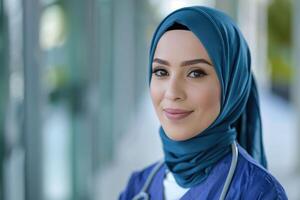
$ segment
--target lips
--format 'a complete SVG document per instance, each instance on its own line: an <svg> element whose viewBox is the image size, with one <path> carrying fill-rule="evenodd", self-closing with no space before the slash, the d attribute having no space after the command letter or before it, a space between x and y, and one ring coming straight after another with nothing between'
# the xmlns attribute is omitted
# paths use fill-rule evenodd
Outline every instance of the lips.
<svg viewBox="0 0 300 200"><path fill-rule="evenodd" d="M184 118L185 118L190 115L193 111L191 111L179 109L165 108L167 109L163 109L165 116L169 119L173 121L174 120L180 120Z"/></svg>

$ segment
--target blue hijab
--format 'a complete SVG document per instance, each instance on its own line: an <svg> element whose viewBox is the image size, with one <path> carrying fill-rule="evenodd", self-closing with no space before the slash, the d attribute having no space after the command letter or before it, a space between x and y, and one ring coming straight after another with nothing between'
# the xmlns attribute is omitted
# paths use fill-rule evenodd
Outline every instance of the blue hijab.
<svg viewBox="0 0 300 200"><path fill-rule="evenodd" d="M163 147L165 162L168 168L173 174L177 183L181 186L186 188L195 186L205 180L213 166L225 155L229 152L231 143L235 140L255 159L263 166L267 167L266 159L263 147L261 121L258 94L254 77L251 71L251 60L249 48L240 30L230 17L218 10L211 8L200 6L180 8L168 15L159 25L156 30L152 39L150 50L149 69L149 83L151 82L152 68L152 61L157 44L162 35L174 24L180 24L186 27L196 35L205 47L213 63L221 86L221 110L219 115L215 121L206 129L193 138L183 141L175 141L169 138L165 133L161 126L159 131Z"/></svg>

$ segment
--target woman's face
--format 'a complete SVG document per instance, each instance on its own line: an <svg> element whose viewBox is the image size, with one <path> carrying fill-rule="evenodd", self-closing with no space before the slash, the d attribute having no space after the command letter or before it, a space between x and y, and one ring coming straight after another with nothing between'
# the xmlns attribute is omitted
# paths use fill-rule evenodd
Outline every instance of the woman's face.
<svg viewBox="0 0 300 200"><path fill-rule="evenodd" d="M172 30L166 32L159 40L154 56L152 66L152 77L150 87L151 97L156 113L165 132L169 138L177 141L190 139L206 129L217 117L220 111L221 90L217 75L206 50L200 41L191 31L181 30Z"/></svg>

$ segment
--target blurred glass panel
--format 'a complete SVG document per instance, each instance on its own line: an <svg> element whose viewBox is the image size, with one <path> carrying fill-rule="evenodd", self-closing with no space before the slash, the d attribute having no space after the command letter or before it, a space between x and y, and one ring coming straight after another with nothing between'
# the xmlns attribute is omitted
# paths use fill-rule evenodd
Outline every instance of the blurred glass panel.
<svg viewBox="0 0 300 200"><path fill-rule="evenodd" d="M274 93L278 95L287 100L290 100L290 87L294 72L292 65L292 5L292 1L288 0L272 0L269 5L268 10L268 57L270 66L271 76L272 89Z"/></svg>
<svg viewBox="0 0 300 200"><path fill-rule="evenodd" d="M8 102L8 90L9 92L8 85L8 52L7 54L8 48L8 39L7 14L4 8L4 4L3 0L0 0L0 67L0 92L1 90L0 97L0 168L0 199L4 199L5 182L4 179L5 174L4 171L4 166L3 168L7 155L7 149L5 143L5 124L6 118L4 113L6 113Z"/></svg>
<svg viewBox="0 0 300 200"><path fill-rule="evenodd" d="M71 118L72 113L70 104L72 96L70 81L69 67L68 62L65 42L67 38L67 32L66 19L64 5L61 1L46 1L44 5L41 15L39 35L40 33L40 46L43 51L42 78L42 84L45 100L43 108L44 114L44 119L42 131L43 133L43 154L44 162L43 166L44 194L45 199L50 200L64 200L71 199L72 195L72 183L71 150L72 132L71 127L72 123Z"/></svg>

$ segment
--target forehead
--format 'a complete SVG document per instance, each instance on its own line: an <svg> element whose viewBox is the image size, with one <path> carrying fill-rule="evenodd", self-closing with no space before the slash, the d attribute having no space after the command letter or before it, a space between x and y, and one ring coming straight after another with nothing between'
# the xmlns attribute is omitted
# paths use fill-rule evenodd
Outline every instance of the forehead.
<svg viewBox="0 0 300 200"><path fill-rule="evenodd" d="M193 32L186 30L173 30L165 32L159 40L157 46L155 50L154 57L158 57L157 56L166 58L170 57L175 56L178 58L182 58L186 59L187 57L192 58L192 59L202 57L200 58L205 58L209 59L209 57L205 48L199 39L200 38L197 38Z"/></svg>

